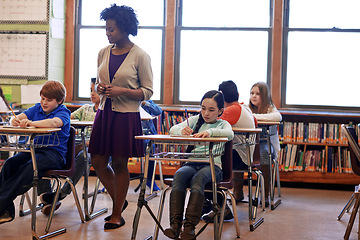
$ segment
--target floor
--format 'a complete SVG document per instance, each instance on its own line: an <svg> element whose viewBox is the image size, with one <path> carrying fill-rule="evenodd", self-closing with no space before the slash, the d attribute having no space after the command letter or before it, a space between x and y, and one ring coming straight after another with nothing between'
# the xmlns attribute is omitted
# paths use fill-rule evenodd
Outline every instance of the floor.
<svg viewBox="0 0 360 240"><path fill-rule="evenodd" d="M274 210L258 211L258 217L264 217L264 222L254 231L250 231L248 223L248 208L246 203L237 204L237 208L242 240L270 240L274 239L309 240L313 239L320 240L342 240L350 216L347 212L340 221L336 220L338 215L351 195L352 191L313 189L282 187L282 203ZM55 230L61 227L67 227L67 232L54 238L59 240L78 239L94 239L119 240L131 238L133 216L136 210L138 193L133 191L140 181L134 180L131 184L128 194L129 207L122 213L126 221L125 226L115 230L103 231L104 222L103 218L109 214L107 213L85 223L81 223L72 195L62 201L62 205L55 213L51 230ZM31 239L31 216L18 217L12 222L0 225L0 239L6 239L27 240ZM155 225L144 206L141 213L140 224L137 232L136 239L144 239L152 235ZM224 224L222 239L236 239L234 222L230 221ZM95 210L105 207L111 207L110 197L106 194L99 194ZM43 234L47 218L38 211L36 228L39 235ZM213 239L213 227L211 223L198 239ZM164 229L168 227L168 202L166 202L163 218ZM357 239L358 219L357 217L349 239ZM156 213L159 197L156 197L147 203ZM95 177L90 177L90 186L94 185ZM82 182L78 182L77 188L81 193ZM158 239L168 239L161 232ZM16 198L16 207L20 199Z"/></svg>

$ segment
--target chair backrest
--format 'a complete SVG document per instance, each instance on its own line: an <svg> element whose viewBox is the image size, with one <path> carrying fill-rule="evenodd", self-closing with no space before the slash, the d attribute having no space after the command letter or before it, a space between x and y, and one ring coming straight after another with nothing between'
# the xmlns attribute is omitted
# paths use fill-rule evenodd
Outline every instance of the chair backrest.
<svg viewBox="0 0 360 240"><path fill-rule="evenodd" d="M223 178L223 179L219 184L224 187L228 188L232 188L233 186L232 178L233 164L233 142L232 140L225 143L225 148L224 153L221 157L222 164Z"/></svg>
<svg viewBox="0 0 360 240"><path fill-rule="evenodd" d="M348 143L350 147L350 158L352 169L355 174L360 176L360 148L358 142L358 137L354 128L353 127L345 126L343 123L342 128L343 132L344 130L345 135L348 140Z"/></svg>
<svg viewBox="0 0 360 240"><path fill-rule="evenodd" d="M74 175L75 171L75 140L76 132L75 128L71 126L70 129L69 133L70 133L67 145L66 164L64 168L65 169L57 170L48 170L46 173L47 176L54 175L61 175L68 176L70 177Z"/></svg>

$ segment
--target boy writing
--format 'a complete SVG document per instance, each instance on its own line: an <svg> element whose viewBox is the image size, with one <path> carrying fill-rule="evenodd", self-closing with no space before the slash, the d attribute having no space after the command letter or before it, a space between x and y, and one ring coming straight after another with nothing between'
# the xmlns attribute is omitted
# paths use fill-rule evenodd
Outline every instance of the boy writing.
<svg viewBox="0 0 360 240"><path fill-rule="evenodd" d="M12 126L28 127L29 126L47 128L61 128L61 130L52 134L57 134L59 143L51 146L35 149L35 153L39 176L41 178L46 170L55 169L61 169L65 164L66 148L69 135L70 125L70 111L63 104L66 94L66 90L63 84L57 81L47 81L43 86L40 92L40 102L26 110L11 121ZM28 191L31 187L33 180L33 169L31 155L29 152L21 152L6 160L0 173L0 224L14 220L15 213L15 207L13 202L16 197ZM47 138L53 139L54 136L39 136L34 139L34 142L43 142L42 138ZM48 141L45 139L44 142Z"/></svg>

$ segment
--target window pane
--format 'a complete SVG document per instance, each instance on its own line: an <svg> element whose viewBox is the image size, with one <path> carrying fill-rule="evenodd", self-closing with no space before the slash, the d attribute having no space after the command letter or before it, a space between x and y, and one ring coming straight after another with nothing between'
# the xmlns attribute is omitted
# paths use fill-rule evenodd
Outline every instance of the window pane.
<svg viewBox="0 0 360 240"><path fill-rule="evenodd" d="M260 81L267 82L268 46L268 33L265 31L188 31L183 30L181 34L180 78L180 91L179 96L180 101L200 101L204 93L209 90L218 89L218 85L223 81L228 80L232 80L237 84L240 96L240 101L248 102L250 89L253 83ZM214 48L214 46L219 46L219 42L222 46Z"/></svg>
<svg viewBox="0 0 360 240"><path fill-rule="evenodd" d="M290 0L289 28L332 28L334 27L339 28L346 28L351 29L356 28L360 28L360 1L358 0Z"/></svg>
<svg viewBox="0 0 360 240"><path fill-rule="evenodd" d="M91 78L97 76L97 58L99 50L108 45L109 43L105 33L105 29L81 29L79 39L80 37L79 48L79 77L78 81L79 81L78 93L80 98L90 98L90 82Z"/></svg>
<svg viewBox="0 0 360 240"><path fill-rule="evenodd" d="M343 106L360 107L358 92L360 88L360 33L340 33L328 32L324 33L310 32L289 32L288 51L287 77L286 96L286 104L293 105L312 105L335 106Z"/></svg>
<svg viewBox="0 0 360 240"><path fill-rule="evenodd" d="M97 57L99 50L108 45L109 44L104 29L81 29L80 31L79 76L79 91L78 93L80 98L86 98L90 97L89 86L90 88L90 79L97 76ZM153 85L154 93L152 97L153 100L160 100L161 72L162 39L162 30L139 29L138 34L136 37L131 38L132 41L147 52L151 58L152 67L154 79Z"/></svg>
<svg viewBox="0 0 360 240"><path fill-rule="evenodd" d="M182 26L197 27L269 27L269 14L270 0L224 0L220 1L216 0L183 0L183 7Z"/></svg>
<svg viewBox="0 0 360 240"><path fill-rule="evenodd" d="M135 1L131 0L123 0L115 3L118 5L126 5L132 7L136 12L138 16L138 21L141 26L163 26L164 6L164 0L139 0ZM100 14L102 10L108 7L115 2L112 0L82 0L81 23L82 25L103 26L104 22L100 20Z"/></svg>

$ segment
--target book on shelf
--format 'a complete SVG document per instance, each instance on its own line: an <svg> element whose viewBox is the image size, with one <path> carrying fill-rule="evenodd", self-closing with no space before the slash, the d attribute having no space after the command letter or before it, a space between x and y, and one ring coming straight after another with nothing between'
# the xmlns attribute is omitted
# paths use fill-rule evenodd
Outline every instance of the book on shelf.
<svg viewBox="0 0 360 240"><path fill-rule="evenodd" d="M280 123L279 130L279 140L286 142L297 142L316 143L339 144L347 144L347 140L344 134L341 129L341 124L329 123L319 123L289 122L285 121ZM345 124L347 126L351 125L355 127L357 134L360 131L358 125L354 125L351 123ZM360 143L360 137L359 139L359 145Z"/></svg>

